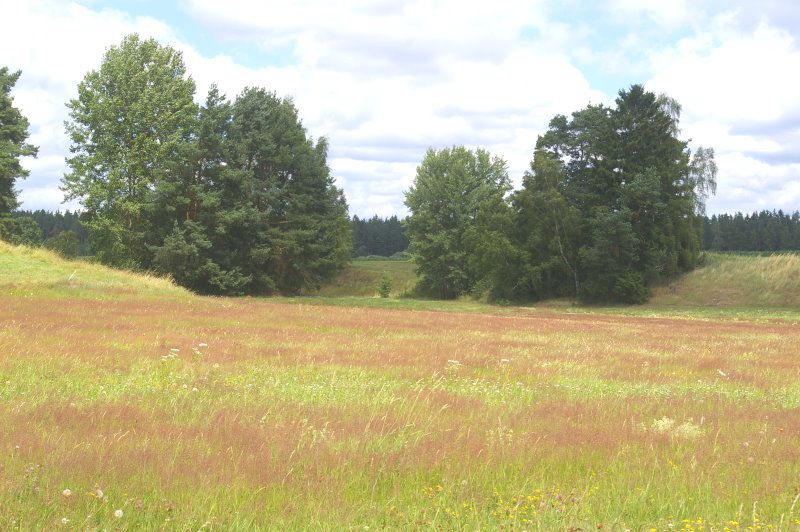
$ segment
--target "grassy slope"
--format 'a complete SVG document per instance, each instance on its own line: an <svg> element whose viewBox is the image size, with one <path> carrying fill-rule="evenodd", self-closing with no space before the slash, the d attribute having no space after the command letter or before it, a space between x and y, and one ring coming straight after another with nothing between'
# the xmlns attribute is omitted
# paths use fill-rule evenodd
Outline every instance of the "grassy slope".
<svg viewBox="0 0 800 532"><path fill-rule="evenodd" d="M47 250L15 246L0 241L0 289L4 293L23 295L29 294L44 295L51 297L109 298L142 297L190 297L190 293L168 280L149 275L130 273L79 260L66 260Z"/></svg>
<svg viewBox="0 0 800 532"><path fill-rule="evenodd" d="M670 306L741 307L757 307L800 308L800 255L788 254L767 256L741 255L726 255L709 253L705 266L687 274L665 286L655 289L651 305Z"/></svg>
<svg viewBox="0 0 800 532"><path fill-rule="evenodd" d="M382 305L404 305L416 312L352 307L348 298L251 299L198 298L164 281L57 258L46 252L3 246L0 255L0 529L54 529L67 519L67 528L224 529L563 529L736 529L740 526L788 528L799 526L800 413L800 327L787 321L755 322L742 312L739 320L689 320L670 317L616 316L606 309L500 308L473 302L442 303L361 298Z"/></svg>
<svg viewBox="0 0 800 532"><path fill-rule="evenodd" d="M315 295L326 297L369 297L378 295L378 286L384 273L388 275L392 283L392 296L402 295L412 290L416 282L416 277L413 263L409 261L393 260L356 259L330 284L321 288Z"/></svg>

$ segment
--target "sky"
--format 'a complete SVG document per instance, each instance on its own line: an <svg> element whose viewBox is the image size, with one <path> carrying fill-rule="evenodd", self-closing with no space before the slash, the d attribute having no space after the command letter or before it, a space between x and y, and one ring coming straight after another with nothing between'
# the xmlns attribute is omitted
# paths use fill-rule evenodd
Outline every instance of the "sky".
<svg viewBox="0 0 800 532"><path fill-rule="evenodd" d="M70 139L65 135L66 103L77 95L77 85L88 72L99 67L104 51L133 31L179 49L197 86L196 101L201 102L213 82L232 99L246 86L261 86L293 99L310 136L329 138L329 163L338 186L344 189L352 215L405 215L404 196L427 149L458 145L484 148L508 161L510 177L518 184L529 165L536 140L555 114L569 114L591 103L612 105L618 91L640 82L650 91L671 95L682 104L681 135L692 147L714 147L719 170L717 195L708 201L708 213L800 208L800 2L769 0L609 0L605 2L569 0L451 0L402 2L394 0L262 0L75 0L3 0L0 4L5 24L0 36L0 64L23 73L13 92L15 103L30 121L31 142L40 147L38 158L23 161L31 176L18 183L22 208L54 210L79 207L76 203L64 203L59 184L65 171Z"/></svg>

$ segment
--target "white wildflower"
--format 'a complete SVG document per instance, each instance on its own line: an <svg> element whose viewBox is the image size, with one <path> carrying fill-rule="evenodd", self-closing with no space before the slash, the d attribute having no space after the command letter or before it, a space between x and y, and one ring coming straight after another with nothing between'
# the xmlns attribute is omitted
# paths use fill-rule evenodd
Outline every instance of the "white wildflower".
<svg viewBox="0 0 800 532"><path fill-rule="evenodd" d="M688 439L693 439L697 438L703 434L702 428L698 425L694 424L692 420L689 420L676 427L673 432L674 436L679 438Z"/></svg>
<svg viewBox="0 0 800 532"><path fill-rule="evenodd" d="M120 519L123 517L123 513L122 509L117 509L114 513L115 518Z"/></svg>
<svg viewBox="0 0 800 532"><path fill-rule="evenodd" d="M64 517L63 517L61 521L62 525L66 526L70 521L68 518Z"/></svg>
<svg viewBox="0 0 800 532"><path fill-rule="evenodd" d="M652 423L651 428L655 433L664 434L670 431L673 427L676 422L672 419L665 416L660 419L656 420Z"/></svg>
<svg viewBox="0 0 800 532"><path fill-rule="evenodd" d="M72 494L71 490L69 488L62 490L62 495L67 498L71 496Z"/></svg>

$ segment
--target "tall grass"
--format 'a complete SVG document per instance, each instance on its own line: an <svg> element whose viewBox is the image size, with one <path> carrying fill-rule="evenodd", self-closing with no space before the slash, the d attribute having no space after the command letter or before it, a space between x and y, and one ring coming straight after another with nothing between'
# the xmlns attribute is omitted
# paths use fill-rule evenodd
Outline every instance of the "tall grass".
<svg viewBox="0 0 800 532"><path fill-rule="evenodd" d="M352 307L345 298L256 299L196 298L161 280L60 259L49 253L3 246L0 257L0 529L241 529L650 530L796 529L800 524L800 449L799 327L791 321L755 321L743 310L735 320L687 319L663 312L657 317L614 315L603 309L489 307L475 302L434 306L415 302L404 310ZM61 282L78 271L83 286Z"/></svg>
<svg viewBox="0 0 800 532"><path fill-rule="evenodd" d="M656 289L650 304L655 306L662 305L688 305L714 307L800 307L800 254L775 254L767 256L708 253L706 265L675 280L667 285Z"/></svg>
<svg viewBox="0 0 800 532"><path fill-rule="evenodd" d="M80 259L66 259L55 253L45 249L16 246L0 241L0 291L15 294L45 294L55 297L118 297L139 296L162 297L186 297L190 295L188 291L179 287L169 279L145 273L137 273L122 271Z"/></svg>

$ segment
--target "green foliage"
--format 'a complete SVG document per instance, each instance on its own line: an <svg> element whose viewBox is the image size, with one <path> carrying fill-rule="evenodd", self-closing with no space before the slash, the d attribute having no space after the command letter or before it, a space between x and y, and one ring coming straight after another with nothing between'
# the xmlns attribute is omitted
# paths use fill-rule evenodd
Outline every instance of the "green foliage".
<svg viewBox="0 0 800 532"><path fill-rule="evenodd" d="M408 247L408 239L401 221L395 216L384 219L376 215L368 219L361 219L357 216L353 216L351 223L353 232L353 257L376 256L387 257L405 251Z"/></svg>
<svg viewBox="0 0 800 532"><path fill-rule="evenodd" d="M47 239L44 243L44 247L61 255L66 258L73 258L77 257L79 248L79 242L77 234L72 231L61 231L54 236Z"/></svg>
<svg viewBox="0 0 800 532"><path fill-rule="evenodd" d="M28 128L28 121L14 105L11 91L21 75L20 71L12 72L6 67L0 67L0 216L7 214L14 210L18 204L14 186L17 179L27 177L29 172L22 167L20 161L20 157L36 157L38 148L26 142L29 135Z"/></svg>
<svg viewBox="0 0 800 532"><path fill-rule="evenodd" d="M108 265L150 269L169 275L183 285L204 293L294 293L304 288L313 288L337 274L350 258L351 230L342 191L335 187L327 163L327 140L308 138L293 103L261 88L248 88L231 104L213 85L202 108L193 103L194 83L187 75L179 52L133 34L108 51L99 71L90 72L79 86L79 97L70 102L70 120L66 128L72 139L71 171L63 180L68 199L81 199L84 223L90 231L90 245L97 258Z"/></svg>
<svg viewBox="0 0 800 532"><path fill-rule="evenodd" d="M738 251L761 252L794 251L800 250L800 212L788 213L780 211L763 211L745 215L741 213L731 214L722 214L704 218L704 249L718 251Z"/></svg>
<svg viewBox="0 0 800 532"><path fill-rule="evenodd" d="M694 267L700 254L699 214L707 196L715 190L716 169L713 150L701 148L691 161L686 142L677 139L680 105L669 97L655 95L634 84L628 91L620 91L615 107L591 106L572 114L571 118L559 115L551 121L549 130L539 138L531 169L523 181L523 189L514 195L515 220L511 225L517 229L512 241L518 250L519 264L514 275L504 274L506 290L520 299L572 295L588 302L616 302L641 303L647 299L650 285L660 279L670 277Z"/></svg>
<svg viewBox="0 0 800 532"><path fill-rule="evenodd" d="M384 272L379 283L378 290L380 297L385 298L389 298L392 288L392 283L391 279L388 274Z"/></svg>
<svg viewBox="0 0 800 532"><path fill-rule="evenodd" d="M196 114L196 106L193 101L195 83L187 77L181 54L169 46L163 46L153 39L142 40L135 34L124 38L121 44L107 50L100 68L88 73L78 87L78 97L67 104L70 110L67 131L71 139L73 156L67 160L71 170L62 180L67 199L79 199L85 210L85 225L91 230L91 243L96 256L105 263L122 266L150 267L149 247L158 241L156 202L155 193L180 163Z"/></svg>
<svg viewBox="0 0 800 532"><path fill-rule="evenodd" d="M22 245L34 247L38 246L42 244L42 234L38 223L32 217L18 217L0 216L0 239L15 245Z"/></svg>
<svg viewBox="0 0 800 532"><path fill-rule="evenodd" d="M418 168L414 184L406 193L405 203L411 213L405 224L410 243L409 250L414 257L420 277L420 287L424 292L443 298L453 298L469 292L483 275L476 263L484 263L486 258L471 259L483 241L477 224L490 222L485 215L478 221L479 213L490 205L498 206L510 188L506 162L482 149L472 151L460 146L438 150L429 149Z"/></svg>
<svg viewBox="0 0 800 532"><path fill-rule="evenodd" d="M87 255L88 230L80 223L80 214L69 210L52 212L40 209L35 211L21 210L17 210L12 213L12 217L29 217L34 219L39 225L42 234L45 240L55 237L60 233L66 231L71 231L76 235L78 243L78 255Z"/></svg>

